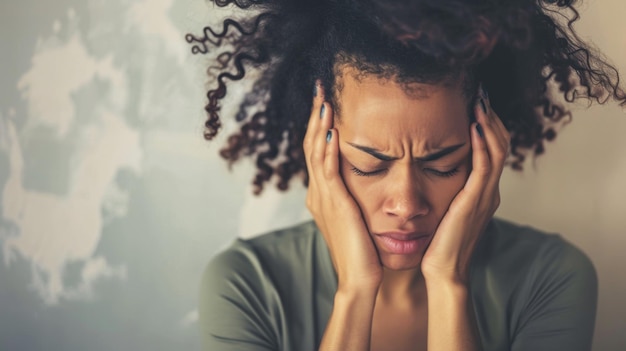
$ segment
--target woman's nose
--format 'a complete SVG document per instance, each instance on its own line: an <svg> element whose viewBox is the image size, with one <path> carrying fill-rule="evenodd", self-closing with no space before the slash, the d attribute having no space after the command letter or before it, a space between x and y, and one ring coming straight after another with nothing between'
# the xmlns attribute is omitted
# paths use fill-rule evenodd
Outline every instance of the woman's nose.
<svg viewBox="0 0 626 351"><path fill-rule="evenodd" d="M415 176L414 171L406 171L390 180L390 188L385 201L383 210L387 215L397 217L403 221L407 221L414 218L427 215L430 211L430 207L423 182Z"/></svg>

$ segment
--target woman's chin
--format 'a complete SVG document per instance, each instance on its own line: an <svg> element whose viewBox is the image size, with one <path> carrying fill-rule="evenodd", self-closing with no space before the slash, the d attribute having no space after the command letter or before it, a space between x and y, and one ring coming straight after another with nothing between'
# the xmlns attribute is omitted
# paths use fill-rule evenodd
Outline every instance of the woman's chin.
<svg viewBox="0 0 626 351"><path fill-rule="evenodd" d="M420 268L422 259L422 255L396 255L386 254L380 253L380 259L383 267L387 269L396 271L407 270L414 270Z"/></svg>

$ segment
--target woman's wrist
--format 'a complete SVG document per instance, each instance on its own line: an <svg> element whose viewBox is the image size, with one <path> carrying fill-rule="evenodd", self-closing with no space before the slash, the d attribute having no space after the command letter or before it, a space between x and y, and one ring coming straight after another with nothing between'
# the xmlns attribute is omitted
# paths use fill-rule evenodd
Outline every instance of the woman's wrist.
<svg viewBox="0 0 626 351"><path fill-rule="evenodd" d="M463 272L459 270L451 270L453 269L442 271L443 270L435 271L424 268L426 267L422 267L422 275L427 286L429 285L437 289L447 287L467 287L469 282L469 275L467 272Z"/></svg>
<svg viewBox="0 0 626 351"><path fill-rule="evenodd" d="M459 280L430 279L432 280L425 280L426 287L428 294L428 298L429 302L436 302L439 300L444 300L448 303L457 304L465 304L469 296L469 286Z"/></svg>
<svg viewBox="0 0 626 351"><path fill-rule="evenodd" d="M475 322L474 314L471 302L471 297L468 285L458 280L444 279L432 279L426 283L428 298L428 311L438 311L428 316L428 350L455 350L474 351L480 349L480 340Z"/></svg>
<svg viewBox="0 0 626 351"><path fill-rule="evenodd" d="M371 329L377 290L343 285L338 288L334 298L333 310L323 336L319 350L321 351L332 350L346 350L365 351L370 349Z"/></svg>
<svg viewBox="0 0 626 351"><path fill-rule="evenodd" d="M378 290L379 284L367 283L355 284L357 283L339 283L335 296L335 300L340 299L343 301L359 300L364 301L375 301Z"/></svg>

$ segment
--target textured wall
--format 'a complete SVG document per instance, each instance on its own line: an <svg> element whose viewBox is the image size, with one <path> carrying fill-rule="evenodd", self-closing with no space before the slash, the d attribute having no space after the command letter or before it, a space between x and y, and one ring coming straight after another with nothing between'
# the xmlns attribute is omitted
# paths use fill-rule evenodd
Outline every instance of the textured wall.
<svg viewBox="0 0 626 351"><path fill-rule="evenodd" d="M269 190L259 199L250 195L251 165L241 163L231 174L217 156L220 141L208 145L202 139L205 58L191 56L183 36L224 15L201 0L108 0L60 0L55 3L27 0L0 4L0 246L0 350L145 350L198 349L196 294L202 268L213 254L237 236L249 236L308 218L301 187L283 196ZM506 172L502 181L503 202L499 215L561 234L584 249L595 262L600 278L600 303L595 343L595 350L626 350L626 301L626 280L622 271L626 263L626 154L626 115L615 105L576 111L575 118L543 156L522 174ZM620 33L625 32L626 3L620 0L599 0L586 4L579 29L584 37L591 38L626 75L626 40Z"/></svg>

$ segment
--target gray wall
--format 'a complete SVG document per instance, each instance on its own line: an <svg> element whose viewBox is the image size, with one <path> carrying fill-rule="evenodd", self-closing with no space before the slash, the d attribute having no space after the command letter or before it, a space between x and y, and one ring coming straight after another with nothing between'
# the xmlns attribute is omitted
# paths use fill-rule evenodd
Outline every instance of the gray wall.
<svg viewBox="0 0 626 351"><path fill-rule="evenodd" d="M0 350L149 350L198 349L197 320L197 288L202 268L213 254L238 236L249 236L308 218L300 186L284 196L269 190L259 199L250 195L251 165L241 163L231 174L216 155L221 142L207 144L202 139L205 58L190 55L182 36L189 31L197 32L206 23L215 22L220 15L201 0L67 1L47 2L26 0L0 4L0 195ZM596 264L600 278L600 302L594 350L626 350L626 301L626 280L624 276L626 240L626 114L613 105L576 110L574 120L542 156L522 174L506 172L502 181L503 203L498 215L561 234L587 252ZM579 29L583 37L591 38L626 75L625 2L618 0L599 0L586 4ZM222 139L234 126L227 124Z"/></svg>

